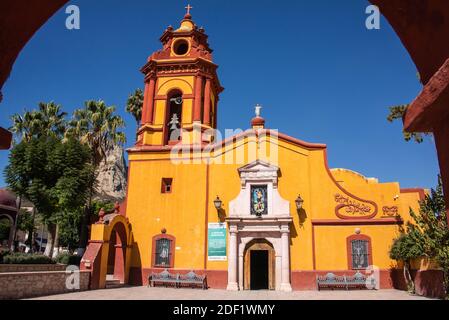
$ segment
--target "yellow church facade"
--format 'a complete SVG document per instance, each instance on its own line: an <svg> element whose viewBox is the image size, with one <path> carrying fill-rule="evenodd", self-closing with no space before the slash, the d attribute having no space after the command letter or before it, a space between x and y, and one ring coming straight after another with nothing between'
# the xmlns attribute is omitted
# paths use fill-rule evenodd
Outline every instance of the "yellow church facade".
<svg viewBox="0 0 449 320"><path fill-rule="evenodd" d="M92 227L91 241L82 262L82 268L90 270L96 287L104 287L106 274L111 273L119 281L137 285L147 285L150 273L166 270L182 274L191 271L206 275L209 287L233 290L267 289L284 291L316 289L316 276L332 272L338 275L377 272L379 288L392 288L396 263L389 258L389 248L409 219L409 208L417 210L424 193L423 189L401 189L399 183L380 183L376 178L367 178L350 170L328 168L326 145L305 142L268 128L258 106L249 129L221 140L216 130L221 86L204 29L197 27L188 12L178 29L168 27L161 38L163 49L151 55L142 71L145 76L145 93L141 127L136 145L128 150L129 164L127 200L124 212L108 215Z"/></svg>

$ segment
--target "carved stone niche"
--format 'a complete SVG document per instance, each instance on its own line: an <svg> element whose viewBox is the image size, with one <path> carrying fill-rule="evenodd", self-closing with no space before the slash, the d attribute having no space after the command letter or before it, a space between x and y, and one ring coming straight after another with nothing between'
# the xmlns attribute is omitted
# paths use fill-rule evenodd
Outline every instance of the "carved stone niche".
<svg viewBox="0 0 449 320"><path fill-rule="evenodd" d="M278 180L280 171L279 167L270 164L261 160L257 160L238 169L238 172L240 176L241 186L240 194L233 200L229 204L230 210L229 217L234 218L258 218L254 215L251 215L251 186L267 186L267 214L260 217L265 219L274 218L290 217L290 206L289 202L281 197L278 191Z"/></svg>

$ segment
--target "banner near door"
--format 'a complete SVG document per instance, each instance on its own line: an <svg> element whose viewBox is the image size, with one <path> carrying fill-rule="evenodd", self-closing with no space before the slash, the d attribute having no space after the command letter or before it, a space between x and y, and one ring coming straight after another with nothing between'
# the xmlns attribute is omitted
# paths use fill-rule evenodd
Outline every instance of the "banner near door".
<svg viewBox="0 0 449 320"><path fill-rule="evenodd" d="M226 247L227 241L226 242L227 236L227 229L225 223L208 223L208 261L226 261L227 259Z"/></svg>

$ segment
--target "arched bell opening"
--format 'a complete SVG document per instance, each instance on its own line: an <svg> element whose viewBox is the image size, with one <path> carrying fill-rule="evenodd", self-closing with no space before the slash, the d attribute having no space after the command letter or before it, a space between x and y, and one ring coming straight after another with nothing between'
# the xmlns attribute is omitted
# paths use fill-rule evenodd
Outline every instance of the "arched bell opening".
<svg viewBox="0 0 449 320"><path fill-rule="evenodd" d="M174 89L169 92L167 96L165 125L164 132L164 145L170 145L177 144L182 139L181 132L182 121L183 101L183 94L181 90L177 89Z"/></svg>

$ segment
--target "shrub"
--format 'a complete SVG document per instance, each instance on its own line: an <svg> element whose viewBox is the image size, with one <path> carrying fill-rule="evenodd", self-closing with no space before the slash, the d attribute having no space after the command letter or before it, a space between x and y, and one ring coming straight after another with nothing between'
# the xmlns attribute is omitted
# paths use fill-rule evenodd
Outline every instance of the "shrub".
<svg viewBox="0 0 449 320"><path fill-rule="evenodd" d="M6 264L53 264L54 262L52 259L46 256L37 254L16 253L12 253L3 257L3 263Z"/></svg>
<svg viewBox="0 0 449 320"><path fill-rule="evenodd" d="M74 265L79 266L81 261L81 256L72 255L72 254L65 252L60 254L55 258L55 260L56 262L61 264L70 265Z"/></svg>
<svg viewBox="0 0 449 320"><path fill-rule="evenodd" d="M9 250L0 250L0 264L4 263L3 262L3 258L11 253Z"/></svg>

